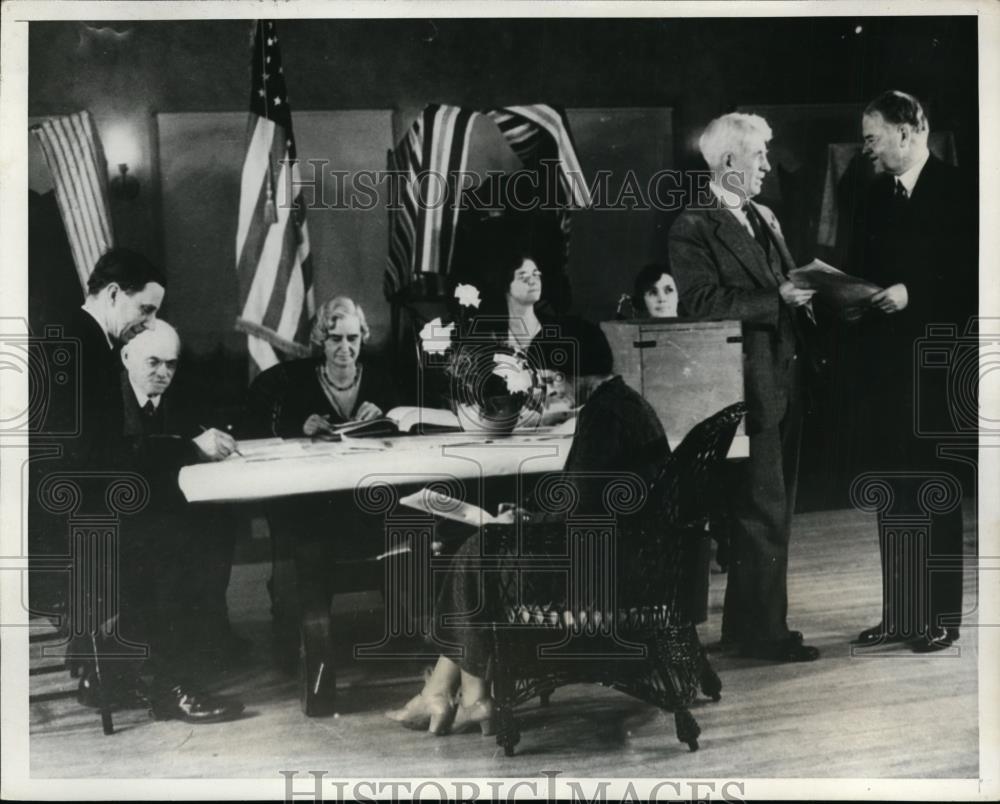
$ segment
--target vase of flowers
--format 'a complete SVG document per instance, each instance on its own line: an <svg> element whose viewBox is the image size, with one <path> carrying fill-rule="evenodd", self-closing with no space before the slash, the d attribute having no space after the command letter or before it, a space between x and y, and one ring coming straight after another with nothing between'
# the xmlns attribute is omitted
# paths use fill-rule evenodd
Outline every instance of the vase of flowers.
<svg viewBox="0 0 1000 804"><path fill-rule="evenodd" d="M427 323L420 332L425 367L441 367L448 379L451 404L464 431L506 435L518 427L530 426L538 421L545 397L545 388L540 373L524 353L509 346L499 334L475 326L477 319L471 311L479 308L480 298L478 290L473 285L461 284L456 286L457 313L447 324L439 317Z"/></svg>

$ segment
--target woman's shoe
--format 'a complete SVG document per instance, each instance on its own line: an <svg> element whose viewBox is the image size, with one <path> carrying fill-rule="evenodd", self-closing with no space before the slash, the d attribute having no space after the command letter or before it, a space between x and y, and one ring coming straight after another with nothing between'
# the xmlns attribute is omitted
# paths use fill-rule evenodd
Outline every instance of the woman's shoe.
<svg viewBox="0 0 1000 804"><path fill-rule="evenodd" d="M460 703L456 710L451 728L452 733L458 733L473 729L477 724L484 737L491 736L495 733L495 709L493 700L488 697L479 700L468 706Z"/></svg>
<svg viewBox="0 0 1000 804"><path fill-rule="evenodd" d="M428 695L423 692L413 697L402 709L386 711L386 717L399 723L407 728L415 730L427 730L433 734L440 735L447 732L455 716L456 707L450 696L440 693Z"/></svg>

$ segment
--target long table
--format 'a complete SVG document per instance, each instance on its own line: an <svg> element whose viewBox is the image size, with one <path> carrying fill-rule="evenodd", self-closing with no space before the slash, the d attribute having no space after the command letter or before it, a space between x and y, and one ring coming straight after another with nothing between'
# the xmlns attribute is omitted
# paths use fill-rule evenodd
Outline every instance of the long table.
<svg viewBox="0 0 1000 804"><path fill-rule="evenodd" d="M399 436L391 438L345 439L339 442L314 441L308 438L241 441L238 446L240 453L220 462L191 465L181 469L178 482L188 502L219 501L247 501L301 494L345 491L375 480L398 477L398 485L426 482L437 477L473 478L542 473L561 470L572 442L572 434L533 432L499 437L462 433Z"/></svg>
<svg viewBox="0 0 1000 804"><path fill-rule="evenodd" d="M473 478L545 473L562 469L572 442L572 434L536 431L495 437L478 434L456 433L372 439L346 439L340 442L314 441L308 438L239 441L240 455L232 455L225 461L184 466L179 475L179 485L188 502L257 500L293 495L350 490L366 482L398 476L400 485L418 483L438 477ZM748 437L737 435L727 457L740 459L748 454Z"/></svg>
<svg viewBox="0 0 1000 804"><path fill-rule="evenodd" d="M347 438L336 443L305 438L239 441L239 453L223 461L183 467L177 480L188 502L245 502L275 500L296 495L342 495L375 484L414 488L442 480L483 480L513 476L532 476L562 470L572 444L573 433L537 430L504 436L462 433L399 436L390 438ZM303 711L310 716L332 713L336 694L328 587L329 565L322 559L322 540L298 527L276 539L294 558L291 576L276 568L272 593L275 612L298 612L287 630L300 634L300 698ZM392 585L419 588L430 559L426 538L419 554L402 563L408 570L386 565L385 572L395 573ZM747 453L747 437L737 436L729 457L744 457ZM406 583L396 576L409 571L413 576Z"/></svg>

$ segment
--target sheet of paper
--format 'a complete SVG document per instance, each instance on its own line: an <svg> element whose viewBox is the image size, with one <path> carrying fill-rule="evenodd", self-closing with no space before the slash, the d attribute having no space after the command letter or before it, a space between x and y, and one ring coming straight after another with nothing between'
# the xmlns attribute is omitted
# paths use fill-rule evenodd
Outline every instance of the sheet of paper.
<svg viewBox="0 0 1000 804"><path fill-rule="evenodd" d="M401 504L415 509L424 511L433 515L454 521L461 522L476 527L495 522L496 518L483 509L470 503L458 500L445 494L437 492L425 487L412 494L400 499Z"/></svg>

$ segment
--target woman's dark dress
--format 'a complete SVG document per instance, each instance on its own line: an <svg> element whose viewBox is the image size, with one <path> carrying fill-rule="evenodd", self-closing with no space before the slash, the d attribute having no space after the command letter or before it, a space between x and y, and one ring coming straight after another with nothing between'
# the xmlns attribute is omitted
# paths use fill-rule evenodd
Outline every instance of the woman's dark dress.
<svg viewBox="0 0 1000 804"><path fill-rule="evenodd" d="M305 359L279 364L268 369L257 377L250 387L243 431L244 438L280 437L284 438L303 437L303 424L313 414L328 415L332 424L339 424L348 421L330 402L321 385L316 373L323 360ZM379 373L363 368L357 396L351 418L355 415L360 404L366 401L373 403L385 413L395 405L396 396L391 384Z"/></svg>
<svg viewBox="0 0 1000 804"><path fill-rule="evenodd" d="M325 565L346 558L363 558L375 555L384 550L380 524L359 512L350 492L281 498L269 501L266 508L276 561L292 557L295 542L311 541L310 555L318 556L317 561ZM323 364L322 359L302 359L279 364L260 374L250 386L241 434L242 438L302 438L304 422L313 414L328 416L332 425L349 421L331 403L317 378L317 369ZM395 390L383 375L366 367L362 371L357 395L351 415L356 415L358 407L366 401L376 405L385 413L395 405Z"/></svg>

